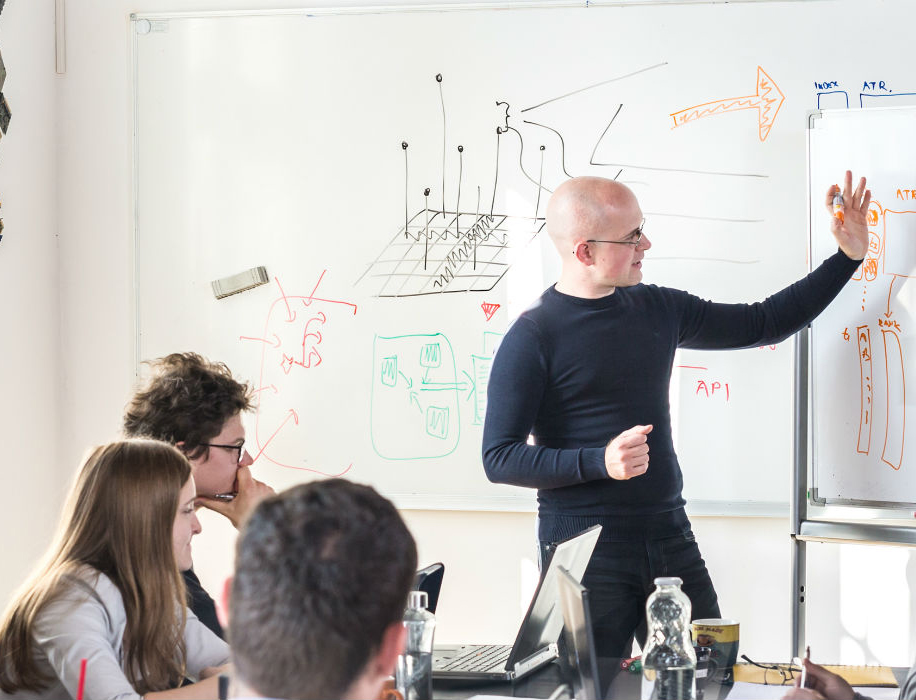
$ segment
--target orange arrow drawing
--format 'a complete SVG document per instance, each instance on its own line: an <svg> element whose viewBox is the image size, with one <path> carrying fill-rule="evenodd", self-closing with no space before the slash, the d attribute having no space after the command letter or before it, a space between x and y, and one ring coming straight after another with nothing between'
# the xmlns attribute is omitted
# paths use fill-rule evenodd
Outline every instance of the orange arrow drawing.
<svg viewBox="0 0 916 700"><path fill-rule="evenodd" d="M671 114L674 120L675 127L706 117L724 113L748 109L757 109L759 122L759 140L766 140L777 114L785 99L784 95L772 79L759 65L758 67L756 94L747 96L730 98L700 104Z"/></svg>

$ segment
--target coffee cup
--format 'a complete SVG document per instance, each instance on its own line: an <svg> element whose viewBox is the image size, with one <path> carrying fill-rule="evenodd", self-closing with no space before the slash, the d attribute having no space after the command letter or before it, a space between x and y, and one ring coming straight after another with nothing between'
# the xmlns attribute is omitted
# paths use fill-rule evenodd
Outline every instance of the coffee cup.
<svg viewBox="0 0 916 700"><path fill-rule="evenodd" d="M729 669L737 663L739 639L739 622L731 619L708 618L694 620L692 624L693 642L696 647L706 647L710 648L709 659L720 669Z"/></svg>

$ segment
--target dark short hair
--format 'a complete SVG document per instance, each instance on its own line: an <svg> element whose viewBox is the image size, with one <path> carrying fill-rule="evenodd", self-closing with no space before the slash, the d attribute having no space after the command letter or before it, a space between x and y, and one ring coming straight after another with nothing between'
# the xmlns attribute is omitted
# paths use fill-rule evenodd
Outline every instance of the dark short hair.
<svg viewBox="0 0 916 700"><path fill-rule="evenodd" d="M248 384L236 381L226 364L211 362L196 353L173 353L148 363L151 368L151 375L144 385L138 389L126 407L123 423L125 435L129 437L147 437L175 444L180 442L184 443L182 449L189 458L197 459L207 451L206 444L221 432L226 422L237 414L251 408L251 391Z"/></svg>
<svg viewBox="0 0 916 700"><path fill-rule="evenodd" d="M236 570L231 589L229 637L236 670L245 683L262 696L308 700L325 700L342 697L380 647L387 628L402 618L407 596L415 575L417 556L415 542L393 504L370 487L341 479L330 479L299 485L261 502L253 512L237 542Z"/></svg>

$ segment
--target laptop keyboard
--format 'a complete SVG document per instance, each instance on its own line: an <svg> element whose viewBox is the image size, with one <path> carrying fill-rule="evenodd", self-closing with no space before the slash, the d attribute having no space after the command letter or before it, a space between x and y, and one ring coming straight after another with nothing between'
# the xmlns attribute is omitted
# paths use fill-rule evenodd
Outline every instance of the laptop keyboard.
<svg viewBox="0 0 916 700"><path fill-rule="evenodd" d="M445 664L438 666L437 670L450 671L485 671L505 665L511 651L511 647L504 645L485 645L473 649L469 654L458 657Z"/></svg>

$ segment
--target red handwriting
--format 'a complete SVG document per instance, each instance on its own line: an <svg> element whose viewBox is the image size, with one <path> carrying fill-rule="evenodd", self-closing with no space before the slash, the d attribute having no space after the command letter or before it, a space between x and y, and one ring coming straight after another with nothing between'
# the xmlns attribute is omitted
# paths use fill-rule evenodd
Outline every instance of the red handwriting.
<svg viewBox="0 0 916 700"><path fill-rule="evenodd" d="M706 398L714 398L718 392L721 397L724 390L724 400L728 403L730 396L729 384L727 382L723 384L718 381L713 381L708 383L704 380L697 380L697 385L695 395L705 395Z"/></svg>
<svg viewBox="0 0 916 700"><path fill-rule="evenodd" d="M297 411L293 402L302 401L301 387L289 383L295 374L320 371L325 358L321 347L331 325L332 316L338 309L346 311L345 317L357 314L357 305L348 301L319 296L319 289L327 271L322 271L316 283L307 295L293 295L286 292L278 279L274 278L279 294L270 304L263 332L260 336L240 336L240 341L253 341L261 344L261 366L257 392L259 400L256 411L254 441L257 448L255 460L262 458L278 466L330 476L341 476L354 467L352 463L342 468L333 468L329 471L304 466L298 462L307 462L307 457L299 455L308 449L300 432L306 425L300 425L300 414L306 415L305 409ZM295 446L296 459L286 457L291 445ZM278 365L282 373L276 373Z"/></svg>

